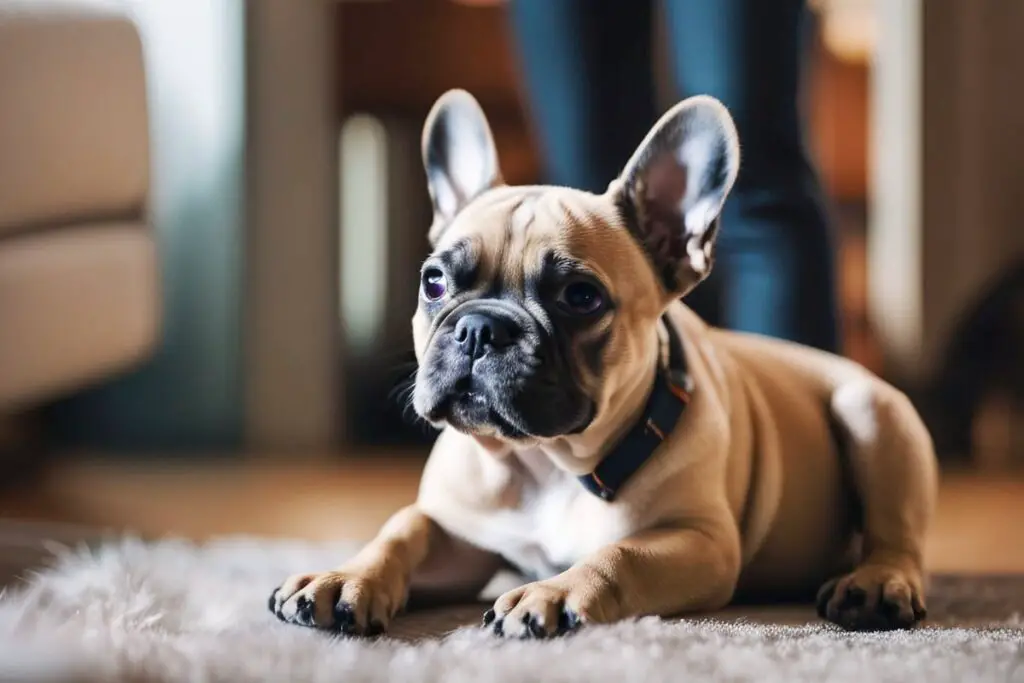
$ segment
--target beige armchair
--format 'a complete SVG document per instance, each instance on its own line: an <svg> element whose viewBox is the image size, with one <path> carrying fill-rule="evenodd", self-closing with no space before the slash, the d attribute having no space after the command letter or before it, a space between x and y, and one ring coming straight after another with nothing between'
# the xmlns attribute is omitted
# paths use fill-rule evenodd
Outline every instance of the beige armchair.
<svg viewBox="0 0 1024 683"><path fill-rule="evenodd" d="M146 218L149 183L149 140L145 75L139 34L130 19L105 5L57 0L0 0L0 416L42 403L125 368L145 357L155 345L160 317L158 272L154 237Z"/></svg>

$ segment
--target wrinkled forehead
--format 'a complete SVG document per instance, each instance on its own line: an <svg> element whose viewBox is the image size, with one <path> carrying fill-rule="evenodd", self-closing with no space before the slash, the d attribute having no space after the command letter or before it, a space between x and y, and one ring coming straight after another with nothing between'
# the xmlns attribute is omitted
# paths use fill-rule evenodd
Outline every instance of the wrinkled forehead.
<svg viewBox="0 0 1024 683"><path fill-rule="evenodd" d="M449 258L465 268L473 268L479 279L493 279L498 272L506 279L526 281L540 275L554 261L567 261L585 267L606 282L620 282L642 268L643 256L614 203L606 197L564 188L538 187L506 187L487 191L463 209L441 235L434 253Z"/></svg>

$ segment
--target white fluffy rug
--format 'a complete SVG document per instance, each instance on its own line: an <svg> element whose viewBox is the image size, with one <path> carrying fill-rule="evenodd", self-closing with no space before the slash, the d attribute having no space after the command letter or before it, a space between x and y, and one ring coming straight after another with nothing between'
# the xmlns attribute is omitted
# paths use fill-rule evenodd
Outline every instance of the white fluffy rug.
<svg viewBox="0 0 1024 683"><path fill-rule="evenodd" d="M848 634L810 619L802 626L765 625L736 619L664 621L650 619L582 631L573 637L547 642L497 642L475 627L465 627L438 639L361 641L340 639L278 622L266 609L267 594L286 574L335 565L348 548L228 538L202 547L172 540L150 545L131 541L111 543L93 551L64 552L53 568L35 575L26 588L10 592L0 600L0 680L213 681L453 681L640 681L654 683L661 681L977 681L1024 682L1024 623L1010 611L980 627L927 628L905 633ZM480 611L475 605L468 613L474 622Z"/></svg>

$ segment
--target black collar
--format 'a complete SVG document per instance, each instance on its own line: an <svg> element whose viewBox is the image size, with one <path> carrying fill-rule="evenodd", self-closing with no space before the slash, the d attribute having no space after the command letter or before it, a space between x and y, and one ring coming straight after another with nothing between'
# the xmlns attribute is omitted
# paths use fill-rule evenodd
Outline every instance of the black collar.
<svg viewBox="0 0 1024 683"><path fill-rule="evenodd" d="M632 475L638 471L673 430L691 399L692 381L687 372L684 352L681 340L671 321L666 316L663 320L668 336L669 356L667 368L659 368L650 394L640 419L615 447L609 452L592 473L580 476L579 480L587 490L606 501L612 501L618 491Z"/></svg>

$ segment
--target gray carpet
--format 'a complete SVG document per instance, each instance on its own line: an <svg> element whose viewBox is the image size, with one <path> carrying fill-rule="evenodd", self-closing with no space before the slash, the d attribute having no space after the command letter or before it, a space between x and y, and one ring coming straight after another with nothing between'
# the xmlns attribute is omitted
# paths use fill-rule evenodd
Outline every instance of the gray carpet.
<svg viewBox="0 0 1024 683"><path fill-rule="evenodd" d="M57 562L0 598L0 680L217 681L644 681L977 681L1024 682L1024 577L936 577L929 595L930 625L914 631L882 634L848 634L816 620L810 607L734 608L712 617L666 621L651 619L585 630L571 637L543 643L497 641L475 627L483 608L475 606L408 615L398 621L392 637L370 642L342 639L280 623L265 610L268 591L287 573L334 565L350 548L248 539L226 539L203 546L171 541L149 544L127 540L61 554Z"/></svg>

